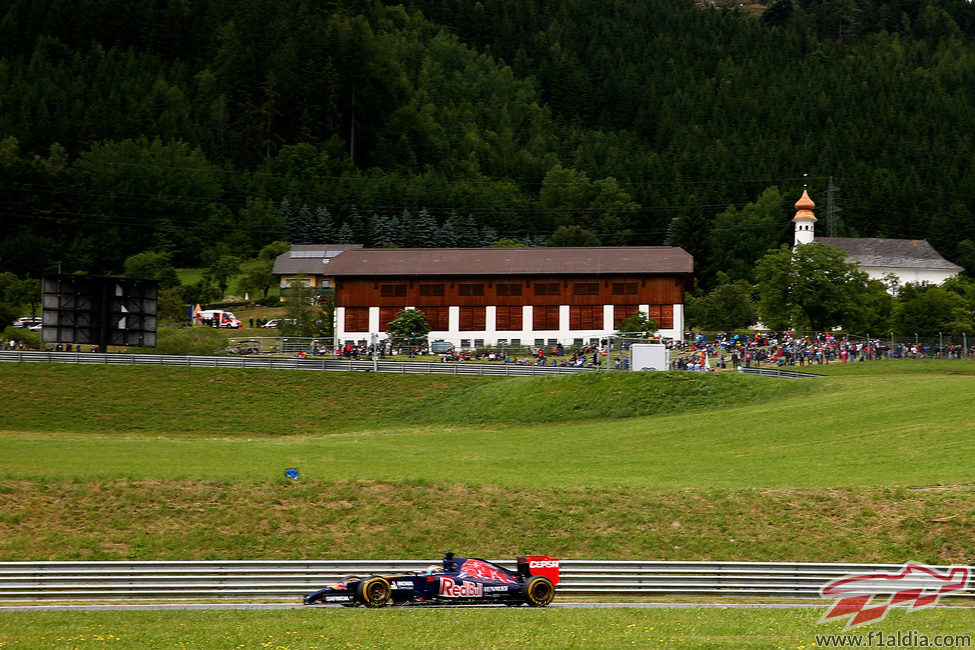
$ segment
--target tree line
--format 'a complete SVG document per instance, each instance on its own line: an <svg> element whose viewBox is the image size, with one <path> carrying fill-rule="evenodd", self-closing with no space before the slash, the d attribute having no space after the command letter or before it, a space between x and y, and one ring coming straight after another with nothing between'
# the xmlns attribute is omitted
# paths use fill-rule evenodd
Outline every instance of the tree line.
<svg viewBox="0 0 975 650"><path fill-rule="evenodd" d="M775 0L759 16L667 0L553 3L535 0L381 2L377 0L187 0L173 4L147 0L10 0L0 11L0 106L0 208L0 269L35 278L54 270L117 274L137 252L166 253L176 266L207 266L221 257L253 258L270 242L315 236L294 214L306 206L314 221L327 212L335 236L371 245L480 245L497 242L532 245L680 245L694 255L702 291L720 286L719 275L752 282L755 259L790 239L791 206L805 183L821 205L830 177L837 185L836 235L926 238L948 259L975 271L974 167L970 164L975 113L975 8L962 0Z"/></svg>
<svg viewBox="0 0 975 650"><path fill-rule="evenodd" d="M917 336L930 337L938 335L959 336L975 333L975 279L961 275L950 278L941 285L913 284L900 285L892 275L880 280L870 280L857 264L845 262L843 251L833 246L814 242L792 248L785 244L756 260L753 270L755 281L751 283L743 279L733 281L723 272L717 273L717 286L706 292L700 289L686 296L685 315L688 328L706 331L750 330L760 322L764 329L778 331L823 332L839 330L860 336L871 335L876 338Z"/></svg>
<svg viewBox="0 0 975 650"><path fill-rule="evenodd" d="M952 337L975 333L975 279L957 275L940 285L915 284L899 285L893 277L871 281L857 265L846 262L842 250L815 242L793 248L783 245L758 258L752 268L753 282L743 279L734 280L719 270L715 287L708 291L699 288L685 296L685 313L687 330L718 332L749 330L761 324L763 330L817 332L840 330L861 336L870 334L876 338L944 335ZM198 282L182 285L166 253L143 252L125 259L124 272L127 276L159 280L159 318L163 325L185 325L188 305L220 301L232 290L239 296L250 292L253 300L278 300L276 296L268 297L268 291L276 279L271 273L274 258L289 248L286 242L275 242L265 247L255 259L244 261L229 255L220 258L204 269ZM312 301L313 289L297 282L286 303L285 325L280 330L288 336L333 336L334 300ZM41 281L5 272L0 273L0 322L7 323L26 313L37 316L40 305ZM647 332L657 330L657 324L641 312L613 326L621 332ZM407 313L389 332L417 339L417 320L424 320L421 312ZM26 332L7 327L6 338L23 339Z"/></svg>

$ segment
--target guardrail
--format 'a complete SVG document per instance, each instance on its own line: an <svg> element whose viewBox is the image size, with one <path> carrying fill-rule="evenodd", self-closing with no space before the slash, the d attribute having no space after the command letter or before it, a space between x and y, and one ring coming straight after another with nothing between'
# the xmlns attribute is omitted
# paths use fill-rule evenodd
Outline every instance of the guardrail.
<svg viewBox="0 0 975 650"><path fill-rule="evenodd" d="M481 364L461 362L442 362L436 363L407 361L359 360L257 356L210 356L67 352L25 351L0 351L0 362L35 362L85 364L140 365L267 369L289 369L348 372L376 372L410 374L430 374L508 376L558 375L592 371L594 368L510 364Z"/></svg>
<svg viewBox="0 0 975 650"><path fill-rule="evenodd" d="M825 375L788 370L777 368L747 368L743 366L739 366L738 371L743 374L789 378L823 378Z"/></svg>
<svg viewBox="0 0 975 650"><path fill-rule="evenodd" d="M300 600L302 596L347 576L420 571L435 560L350 560L338 561L54 562L0 562L0 601L15 601L198 600L248 599L253 600ZM876 564L626 561L563 560L558 596L673 596L819 598L819 588L830 581L847 574L897 573L902 565ZM952 592L953 596L975 597L975 586L961 592ZM499 561L500 565L514 569L512 561ZM906 581L900 581L897 588L907 588ZM934 567L945 573L948 567Z"/></svg>

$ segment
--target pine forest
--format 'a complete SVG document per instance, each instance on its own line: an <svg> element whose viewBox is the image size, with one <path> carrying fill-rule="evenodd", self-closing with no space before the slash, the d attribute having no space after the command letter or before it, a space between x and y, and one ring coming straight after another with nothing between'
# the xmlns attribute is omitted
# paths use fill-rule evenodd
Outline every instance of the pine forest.
<svg viewBox="0 0 975 650"><path fill-rule="evenodd" d="M745 5L679 0L416 0L399 3L365 0L5 0L0 9L0 271L37 277L53 271L119 274L126 259L144 251L163 252L178 267L204 266L223 255L251 258L270 243L362 243L369 246L605 245L680 245L695 257L699 288L752 278L754 261L792 238L792 206L807 185L822 223L835 235L926 239L946 258L975 272L975 155L975 7L963 0L783 0Z"/></svg>

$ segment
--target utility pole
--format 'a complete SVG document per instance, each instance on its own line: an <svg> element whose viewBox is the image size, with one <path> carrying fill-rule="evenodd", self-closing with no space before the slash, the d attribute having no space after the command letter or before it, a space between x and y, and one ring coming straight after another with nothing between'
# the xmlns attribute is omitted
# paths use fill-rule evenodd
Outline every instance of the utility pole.
<svg viewBox="0 0 975 650"><path fill-rule="evenodd" d="M835 206L833 192L839 192L841 188L835 186L833 182L833 177L830 176L827 191L827 208L826 212L827 222L827 231L829 237L836 237L836 220L835 215L843 210Z"/></svg>

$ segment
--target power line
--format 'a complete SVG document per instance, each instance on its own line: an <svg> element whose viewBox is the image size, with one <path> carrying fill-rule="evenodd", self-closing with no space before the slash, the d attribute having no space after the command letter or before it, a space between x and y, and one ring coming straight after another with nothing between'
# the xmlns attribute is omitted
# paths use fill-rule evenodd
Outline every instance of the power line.
<svg viewBox="0 0 975 650"><path fill-rule="evenodd" d="M836 214L843 211L834 205L834 193L841 189L835 186L831 175L827 189L827 230L830 237L836 237Z"/></svg>

